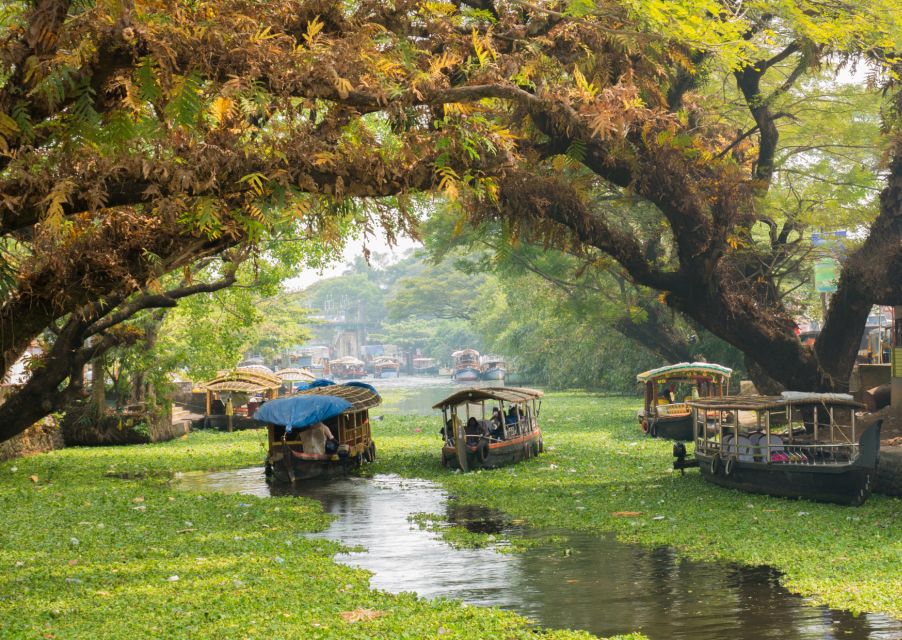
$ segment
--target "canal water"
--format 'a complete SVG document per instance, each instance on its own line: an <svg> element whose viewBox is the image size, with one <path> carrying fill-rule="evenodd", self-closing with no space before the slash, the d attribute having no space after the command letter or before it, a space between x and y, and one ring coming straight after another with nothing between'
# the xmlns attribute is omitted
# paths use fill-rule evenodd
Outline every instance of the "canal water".
<svg viewBox="0 0 902 640"><path fill-rule="evenodd" d="M790 640L902 640L902 622L878 615L853 616L846 612L810 606L781 587L775 570L684 560L667 548L648 548L616 542L612 537L561 531L532 532L516 528L501 515L483 509L458 507L441 488L431 482L383 474L372 479L351 477L326 483L306 483L293 487L271 487L265 483L262 466L238 471L180 474L179 487L186 490L238 493L263 497L295 495L317 499L334 518L330 528L316 535L366 550L339 554L336 560L372 572L371 587L392 592L414 592L426 598L446 597L477 605L494 606L518 612L543 627L581 629L602 635L641 631L653 640L690 638L700 640L780 638ZM455 549L442 541L440 534L420 527L410 519L420 513L438 514L445 521L496 536L497 548ZM522 553L499 553L507 535L525 536L551 533L565 537L564 542L542 542Z"/></svg>

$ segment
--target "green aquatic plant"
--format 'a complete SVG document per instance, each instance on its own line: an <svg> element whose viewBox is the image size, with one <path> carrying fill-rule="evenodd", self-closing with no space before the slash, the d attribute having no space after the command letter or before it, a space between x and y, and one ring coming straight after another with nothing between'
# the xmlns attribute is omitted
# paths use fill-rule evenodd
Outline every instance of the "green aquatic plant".
<svg viewBox="0 0 902 640"><path fill-rule="evenodd" d="M197 494L177 489L173 480L177 472L231 469L261 464L265 437L259 430L226 434L202 432L170 443L111 448L74 448L0 464L0 568L0 638L59 638L72 639L195 638L546 638L550 640L574 640L593 637L583 632L535 630L522 616L496 609L467 606L448 600L427 601L409 593L394 595L369 589L369 572L337 564L331 557L340 550L339 544L306 536L327 526L329 519L315 500L288 497L265 499L245 495Z"/></svg>

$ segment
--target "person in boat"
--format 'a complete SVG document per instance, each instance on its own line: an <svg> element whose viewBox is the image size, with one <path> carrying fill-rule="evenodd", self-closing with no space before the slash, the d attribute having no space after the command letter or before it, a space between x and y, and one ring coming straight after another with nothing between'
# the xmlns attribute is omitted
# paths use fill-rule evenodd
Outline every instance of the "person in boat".
<svg viewBox="0 0 902 640"><path fill-rule="evenodd" d="M300 432L299 437L304 453L322 455L338 449L334 436L328 426L321 421L311 427Z"/></svg>
<svg viewBox="0 0 902 640"><path fill-rule="evenodd" d="M213 398L211 402L210 415L225 415L225 405L217 393Z"/></svg>
<svg viewBox="0 0 902 640"><path fill-rule="evenodd" d="M491 423L490 432L491 437L501 440L504 440L504 425L505 423L503 414L499 407L494 407L490 422Z"/></svg>
<svg viewBox="0 0 902 640"><path fill-rule="evenodd" d="M506 424L510 425L518 424L519 420L518 410L516 405L511 405L507 414L506 419Z"/></svg>
<svg viewBox="0 0 902 640"><path fill-rule="evenodd" d="M672 404L674 396L673 395L673 389L674 385L672 383L669 387L662 385L659 395L659 400L658 404Z"/></svg>
<svg viewBox="0 0 902 640"><path fill-rule="evenodd" d="M482 420L478 420L474 417L470 417L467 422L465 429L468 445L476 444L478 437L487 437L490 435L490 431L489 427L490 421Z"/></svg>

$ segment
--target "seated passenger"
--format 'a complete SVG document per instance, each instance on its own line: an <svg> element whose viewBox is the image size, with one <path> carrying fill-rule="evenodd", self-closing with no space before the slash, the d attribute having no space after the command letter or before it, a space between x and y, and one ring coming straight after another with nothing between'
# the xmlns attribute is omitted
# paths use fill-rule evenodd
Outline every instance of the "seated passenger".
<svg viewBox="0 0 902 640"><path fill-rule="evenodd" d="M334 442L334 437L330 429L324 423L320 422L300 432L298 439L301 441L304 453L322 455L327 453L327 442Z"/></svg>
<svg viewBox="0 0 902 640"><path fill-rule="evenodd" d="M519 422L519 417L517 407L513 404L510 408L506 417L506 424L515 424Z"/></svg>
<svg viewBox="0 0 902 640"><path fill-rule="evenodd" d="M498 407L494 407L489 427L490 429L490 436L503 441L505 435L504 430L504 424L503 415Z"/></svg>
<svg viewBox="0 0 902 640"><path fill-rule="evenodd" d="M467 437L467 444L475 444L478 437L483 435L483 428L476 419L475 417L470 417L467 422L465 429L465 433Z"/></svg>

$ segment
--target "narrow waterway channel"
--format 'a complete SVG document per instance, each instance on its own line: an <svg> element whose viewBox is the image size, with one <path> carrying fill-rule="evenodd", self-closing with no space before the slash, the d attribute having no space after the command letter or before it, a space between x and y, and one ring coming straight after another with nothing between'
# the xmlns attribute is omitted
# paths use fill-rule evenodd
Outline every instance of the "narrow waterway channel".
<svg viewBox="0 0 902 640"><path fill-rule="evenodd" d="M414 592L426 598L452 598L476 605L495 606L515 611L546 627L581 629L603 635L641 631L653 640L673 638L750 640L764 638L799 639L902 640L902 622L880 615L853 616L846 612L811 606L779 585L777 572L772 569L690 561L678 558L672 549L622 544L610 537L570 532L532 532L512 528L500 514L454 506L445 492L432 482L383 475L370 479L352 477L327 483L307 483L293 487L271 487L265 483L262 467L233 471L179 475L179 487L186 490L227 492L259 496L294 495L316 498L335 519L327 530L317 535L366 551L338 554L337 561L372 571L371 587L392 592ZM501 546L506 535L556 534L566 537L565 542L540 544L522 553L500 553L495 549L453 549L436 533L421 528L410 520L417 513L431 513L476 531L494 533Z"/></svg>

